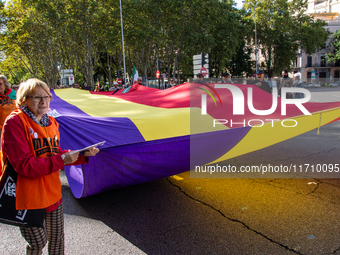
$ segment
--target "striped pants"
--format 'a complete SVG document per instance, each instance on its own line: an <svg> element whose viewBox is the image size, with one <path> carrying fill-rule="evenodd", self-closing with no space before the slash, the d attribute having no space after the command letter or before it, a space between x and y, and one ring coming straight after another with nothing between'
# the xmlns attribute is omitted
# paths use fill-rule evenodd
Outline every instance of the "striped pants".
<svg viewBox="0 0 340 255"><path fill-rule="evenodd" d="M21 233L24 238L28 243L26 250L26 255L41 255L43 250L48 240L48 253L51 255L64 255L64 225L63 208L63 204L60 204L58 208L52 212L46 213L45 220L45 227L43 228L36 227L28 228L20 228Z"/></svg>

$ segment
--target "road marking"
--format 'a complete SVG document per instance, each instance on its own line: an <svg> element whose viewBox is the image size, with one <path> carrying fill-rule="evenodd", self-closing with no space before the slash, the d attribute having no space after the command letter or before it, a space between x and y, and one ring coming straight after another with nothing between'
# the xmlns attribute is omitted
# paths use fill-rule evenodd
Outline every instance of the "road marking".
<svg viewBox="0 0 340 255"><path fill-rule="evenodd" d="M179 181L185 179L181 177L176 175L174 175L170 177L172 177L172 178Z"/></svg>

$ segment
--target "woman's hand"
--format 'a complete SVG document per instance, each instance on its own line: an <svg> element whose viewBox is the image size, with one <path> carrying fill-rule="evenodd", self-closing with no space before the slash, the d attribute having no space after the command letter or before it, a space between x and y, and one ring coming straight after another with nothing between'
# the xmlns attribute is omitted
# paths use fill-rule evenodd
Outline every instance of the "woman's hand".
<svg viewBox="0 0 340 255"><path fill-rule="evenodd" d="M87 150L84 154L85 157L94 156L99 152L99 149L95 147L90 148L88 151Z"/></svg>
<svg viewBox="0 0 340 255"><path fill-rule="evenodd" d="M67 164L71 164L77 160L79 155L79 152L71 154L71 151L69 151L64 154L63 155L63 161L65 165Z"/></svg>

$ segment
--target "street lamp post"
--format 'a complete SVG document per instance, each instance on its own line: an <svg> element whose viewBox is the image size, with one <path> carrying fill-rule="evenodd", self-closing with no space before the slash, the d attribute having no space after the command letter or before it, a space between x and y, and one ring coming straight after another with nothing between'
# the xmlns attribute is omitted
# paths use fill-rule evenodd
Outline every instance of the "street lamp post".
<svg viewBox="0 0 340 255"><path fill-rule="evenodd" d="M126 71L125 56L124 41L123 26L123 22L122 9L121 0L119 1L120 5L120 11L121 25L121 29L122 41L123 57L124 72L124 76L123 80L124 82L124 84L127 88L126 79Z"/></svg>
<svg viewBox="0 0 340 255"><path fill-rule="evenodd" d="M254 13L255 29L255 53L256 69L256 75L257 73L258 68L257 61L257 51L258 53L257 46L257 37L256 22L256 10L257 4L261 2L262 1L258 1L254 4L253 2L242 1L243 3L247 3L252 5L254 9Z"/></svg>

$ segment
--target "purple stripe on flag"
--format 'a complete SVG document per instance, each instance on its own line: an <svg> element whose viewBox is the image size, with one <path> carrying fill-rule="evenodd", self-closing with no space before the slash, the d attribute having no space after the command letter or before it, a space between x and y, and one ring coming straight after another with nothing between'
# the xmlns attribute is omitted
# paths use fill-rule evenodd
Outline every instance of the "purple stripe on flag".
<svg viewBox="0 0 340 255"><path fill-rule="evenodd" d="M194 164L206 164L220 157L231 149L246 135L250 128L246 128L232 129L194 135L171 138L102 149L95 157L90 157L88 164L70 167L65 169L72 192L76 198L80 198L129 185L143 183L164 178L190 170L190 159L194 160Z"/></svg>
<svg viewBox="0 0 340 255"><path fill-rule="evenodd" d="M81 118L65 116L57 117L56 119L59 124L59 128L61 140L61 148L75 150L103 141L107 142L101 147L98 149L129 144L133 143L144 142L145 140L135 125L130 119L126 118L93 117L83 117Z"/></svg>
<svg viewBox="0 0 340 255"><path fill-rule="evenodd" d="M54 91L55 90L52 90L50 91L53 97L53 99L50 103L50 109L58 109L58 113L59 113L62 115L72 116L83 117L88 117L89 115L84 112L77 107L71 104L70 104L56 95Z"/></svg>
<svg viewBox="0 0 340 255"><path fill-rule="evenodd" d="M107 141L101 148L103 148L140 142L146 141L145 140L136 126L129 118L121 117L92 117L75 106L70 104L64 100L55 95L56 94L52 91L53 98L50 107L52 109L58 109L58 113L62 115L61 117L57 117L56 119L59 124L59 128L61 139L61 148L75 150L103 141Z"/></svg>
<svg viewBox="0 0 340 255"><path fill-rule="evenodd" d="M222 156L230 150L242 140L244 136L248 133L251 128L249 125L245 127L235 128L231 129L205 133L200 134L191 136L190 143L190 168L195 170L195 166L202 166L215 160Z"/></svg>

